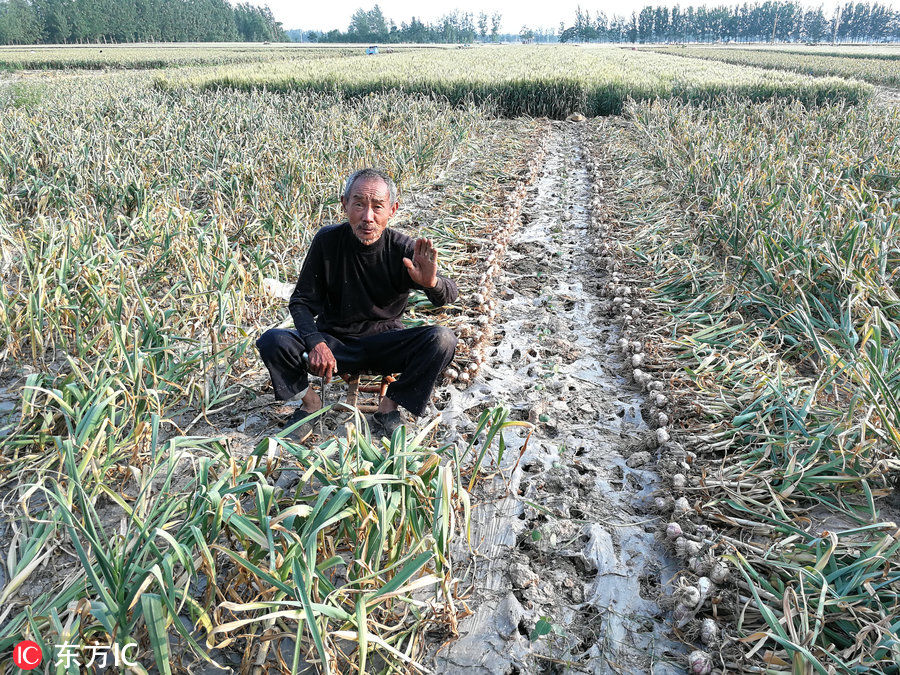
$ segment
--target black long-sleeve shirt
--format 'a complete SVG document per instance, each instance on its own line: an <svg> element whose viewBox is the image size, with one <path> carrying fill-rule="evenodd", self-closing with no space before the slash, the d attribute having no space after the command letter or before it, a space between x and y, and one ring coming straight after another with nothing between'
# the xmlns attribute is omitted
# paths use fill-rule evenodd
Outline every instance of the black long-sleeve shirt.
<svg viewBox="0 0 900 675"><path fill-rule="evenodd" d="M308 352L324 339L321 333L326 332L337 337L350 336L359 337L402 328L400 318L406 307L410 289L422 290L435 307L455 301L459 291L453 281L439 274L434 288L427 289L411 280L402 258L413 258L415 239L387 227L379 239L371 245L364 245L356 237L349 224L345 223L323 227L314 236L289 303L289 310Z"/></svg>

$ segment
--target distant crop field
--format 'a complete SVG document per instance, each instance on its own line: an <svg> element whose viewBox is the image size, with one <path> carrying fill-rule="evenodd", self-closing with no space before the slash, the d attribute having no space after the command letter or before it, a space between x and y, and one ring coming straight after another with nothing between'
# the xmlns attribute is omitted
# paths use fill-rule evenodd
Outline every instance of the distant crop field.
<svg viewBox="0 0 900 675"><path fill-rule="evenodd" d="M334 57L361 53L362 48L340 47L308 48L286 45L232 44L219 46L190 45L136 46L107 45L0 47L0 70L41 69L144 69L213 64L233 64L263 61Z"/></svg>
<svg viewBox="0 0 900 675"><path fill-rule="evenodd" d="M870 96L871 90L867 85L834 78L818 79L737 66L690 61L661 54L604 48L518 46L464 50L450 54L439 52L413 52L344 59L318 59L315 64L302 61L204 69L183 73L164 73L156 80L162 88L193 87L197 88L232 87L242 89L340 91L353 96L393 89L414 93L439 94L454 103L470 99L476 102L491 101L500 115L513 117L519 115L545 116L560 119L575 111L591 116L617 114L627 99L677 98L688 101L709 101L729 94L756 100L794 97L810 105L840 98L855 102Z"/></svg>
<svg viewBox="0 0 900 675"><path fill-rule="evenodd" d="M837 77L861 80L880 85L893 86L900 84L900 61L886 55L866 57L860 54L841 55L770 49L749 49L699 48L689 47L687 48L667 48L658 50L663 53L718 61L731 64L793 72L818 77Z"/></svg>
<svg viewBox="0 0 900 675"><path fill-rule="evenodd" d="M790 44L760 44L745 44L721 45L723 49L743 50L747 49L806 55L831 56L857 58L866 58L892 60L900 59L900 45L893 44L887 45L843 45L839 44L833 45L828 44L816 45Z"/></svg>

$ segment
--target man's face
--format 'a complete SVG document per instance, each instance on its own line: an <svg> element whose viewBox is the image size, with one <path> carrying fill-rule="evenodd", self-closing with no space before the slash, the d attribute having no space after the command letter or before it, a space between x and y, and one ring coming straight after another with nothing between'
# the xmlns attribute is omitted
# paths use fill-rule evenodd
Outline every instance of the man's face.
<svg viewBox="0 0 900 675"><path fill-rule="evenodd" d="M391 205L388 185L382 179L357 179L352 186L348 198L341 196L341 202L343 209L347 216L352 230L361 243L365 245L370 245L378 241L387 226L389 220L395 213L399 205L399 200Z"/></svg>

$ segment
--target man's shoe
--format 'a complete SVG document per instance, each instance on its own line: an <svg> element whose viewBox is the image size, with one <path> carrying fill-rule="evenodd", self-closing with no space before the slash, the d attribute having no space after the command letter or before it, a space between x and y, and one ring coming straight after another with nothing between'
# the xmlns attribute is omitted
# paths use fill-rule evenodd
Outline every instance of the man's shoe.
<svg viewBox="0 0 900 675"><path fill-rule="evenodd" d="M307 421L290 432L285 434L283 437L293 441L300 442L304 441L313 433L313 426L312 421ZM285 426L286 429L303 419L314 413L298 407L290 416Z"/></svg>
<svg viewBox="0 0 900 675"><path fill-rule="evenodd" d="M404 423L399 410L395 410L385 413L374 412L373 417L373 435L382 435L391 438L395 430Z"/></svg>

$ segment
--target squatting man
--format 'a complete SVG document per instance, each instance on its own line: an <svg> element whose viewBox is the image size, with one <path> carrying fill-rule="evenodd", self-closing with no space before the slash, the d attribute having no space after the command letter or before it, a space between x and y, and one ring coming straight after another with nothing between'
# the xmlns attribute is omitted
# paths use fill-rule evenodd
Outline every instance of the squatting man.
<svg viewBox="0 0 900 675"><path fill-rule="evenodd" d="M385 172L370 168L357 171L347 179L340 202L347 221L321 228L314 236L288 306L296 329L269 329L255 343L270 374L276 401L303 400L288 422L288 427L323 407L320 397L308 383L309 371L328 382L333 374L359 372L400 373L390 385L373 416L372 431L388 436L403 423L398 405L417 417L424 413L436 382L454 356L458 337L447 327L425 326L403 329L400 318L405 309L411 289L422 290L433 305L438 306L455 301L459 294L455 282L437 273L439 256L431 240L423 238L414 239L387 227L399 206L396 185ZM312 429L308 422L289 435L303 441ZM308 354L308 366L303 359L304 351Z"/></svg>

